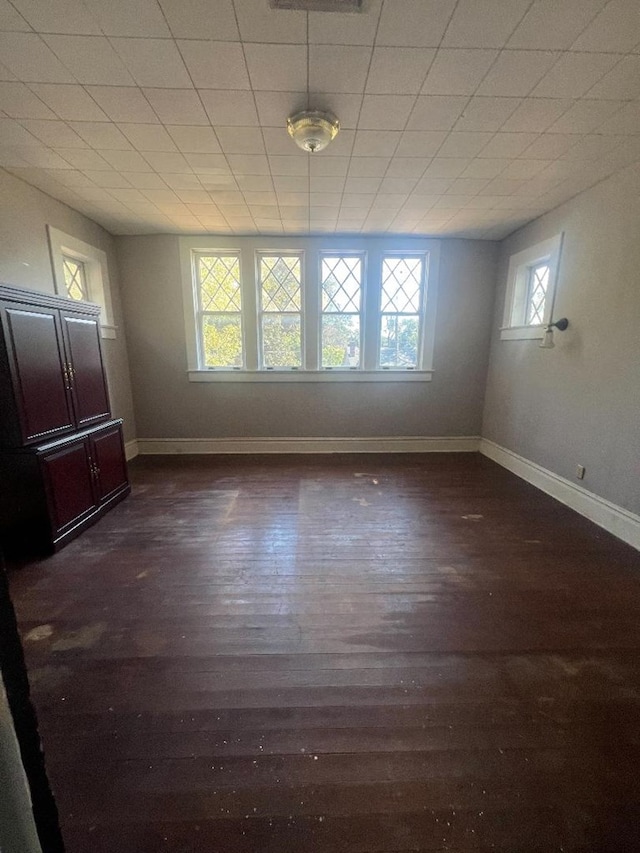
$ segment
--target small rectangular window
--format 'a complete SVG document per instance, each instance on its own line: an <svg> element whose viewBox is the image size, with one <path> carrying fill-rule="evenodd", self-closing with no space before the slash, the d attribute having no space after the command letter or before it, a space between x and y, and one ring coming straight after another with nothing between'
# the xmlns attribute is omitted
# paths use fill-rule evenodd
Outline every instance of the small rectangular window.
<svg viewBox="0 0 640 853"><path fill-rule="evenodd" d="M63 268L66 291L66 295L70 298L77 301L88 301L89 297L86 272L84 263L69 256L63 256Z"/></svg>
<svg viewBox="0 0 640 853"><path fill-rule="evenodd" d="M244 366L244 355L242 327L242 302L239 254L226 254L206 255L202 254L196 255L198 292L200 344L203 366L209 368L240 368Z"/></svg>
<svg viewBox="0 0 640 853"><path fill-rule="evenodd" d="M260 308L261 366L265 368L299 368L302 364L302 253L295 254L259 255L258 265Z"/></svg>
<svg viewBox="0 0 640 853"><path fill-rule="evenodd" d="M562 233L512 255L509 262L503 324L500 332L502 340L539 339L543 337L545 328L551 319L555 295L555 289L562 243Z"/></svg>
<svg viewBox="0 0 640 853"><path fill-rule="evenodd" d="M382 283L380 309L380 330L378 363L381 368L416 368L419 363L421 324L425 275L424 256L386 256L382 262Z"/></svg>
<svg viewBox="0 0 640 853"><path fill-rule="evenodd" d="M546 300L549 281L549 264L546 262L529 267L528 272L528 281L526 303L526 317L525 321L526 325L541 325L544 321Z"/></svg>
<svg viewBox="0 0 640 853"><path fill-rule="evenodd" d="M363 262L362 256L334 255L324 254L321 258L321 286L322 290L321 319L321 367L326 368L361 368L361 325Z"/></svg>

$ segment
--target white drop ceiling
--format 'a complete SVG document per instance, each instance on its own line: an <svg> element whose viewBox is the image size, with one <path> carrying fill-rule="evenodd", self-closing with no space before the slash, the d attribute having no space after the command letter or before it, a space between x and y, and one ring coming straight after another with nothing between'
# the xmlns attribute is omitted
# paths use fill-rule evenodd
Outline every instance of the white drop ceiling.
<svg viewBox="0 0 640 853"><path fill-rule="evenodd" d="M271 9L268 0L0 0L0 166L99 222L113 233L381 233L499 238L640 158L640 0L365 0L363 13L308 12ZM322 153L310 156L297 149L284 129L287 116L304 107L331 109L343 124L338 138Z"/></svg>

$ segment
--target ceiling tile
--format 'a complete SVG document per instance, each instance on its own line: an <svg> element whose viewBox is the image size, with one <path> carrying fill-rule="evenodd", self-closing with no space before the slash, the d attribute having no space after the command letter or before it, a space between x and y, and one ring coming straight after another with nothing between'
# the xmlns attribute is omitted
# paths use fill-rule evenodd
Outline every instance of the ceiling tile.
<svg viewBox="0 0 640 853"><path fill-rule="evenodd" d="M517 159L510 162L506 169L502 173L501 177L508 179L521 180L530 179L545 169L551 161L535 159L531 160L525 159Z"/></svg>
<svg viewBox="0 0 640 853"><path fill-rule="evenodd" d="M89 86L85 89L111 120L120 123L159 123L159 119L140 90L135 87L97 86Z"/></svg>
<svg viewBox="0 0 640 853"><path fill-rule="evenodd" d="M86 170L111 170L112 167L94 150L88 149L56 149L56 152L77 169Z"/></svg>
<svg viewBox="0 0 640 853"><path fill-rule="evenodd" d="M308 19L309 43L335 45L339 44L356 45L372 45L375 39L381 5L381 0L370 0L360 13L354 14L341 14L317 12L309 12Z"/></svg>
<svg viewBox="0 0 640 853"><path fill-rule="evenodd" d="M63 121L39 120L22 120L21 125L46 145L53 148L87 148L88 144Z"/></svg>
<svg viewBox="0 0 640 853"><path fill-rule="evenodd" d="M358 94L352 94L328 92L326 93L316 93L311 96L309 100L310 105L315 109L325 110L331 112L338 117L342 130L356 129L363 99L362 95Z"/></svg>
<svg viewBox="0 0 640 853"><path fill-rule="evenodd" d="M30 82L71 83L75 82L72 75L40 37L34 33L0 33L0 54L3 63L21 81Z"/></svg>
<svg viewBox="0 0 640 853"><path fill-rule="evenodd" d="M141 153L147 162L159 173L165 172L170 174L183 173L191 173L193 170L183 155L177 152L159 151L142 151Z"/></svg>
<svg viewBox="0 0 640 853"><path fill-rule="evenodd" d="M559 54L549 51L505 50L500 53L497 59L479 86L477 94L482 95L507 96L527 96L541 79L557 60Z"/></svg>
<svg viewBox="0 0 640 853"><path fill-rule="evenodd" d="M295 91L307 78L307 45L245 44L244 48L251 84L254 90L279 91Z"/></svg>
<svg viewBox="0 0 640 853"><path fill-rule="evenodd" d="M455 0L394 0L394 3L385 3L380 19L377 36L377 44L395 46L434 47L439 45L456 4Z"/></svg>
<svg viewBox="0 0 640 853"><path fill-rule="evenodd" d="M209 39L217 41L239 41L239 35L232 0L159 0L161 6L174 37L182 39Z"/></svg>
<svg viewBox="0 0 640 853"><path fill-rule="evenodd" d="M181 152L190 153L219 153L221 149L212 127L192 126L176 126L168 125L166 129Z"/></svg>
<svg viewBox="0 0 640 853"><path fill-rule="evenodd" d="M353 155L362 157L367 156L392 156L401 138L401 133L397 131L386 131L358 130L356 134L353 150Z"/></svg>
<svg viewBox="0 0 640 853"><path fill-rule="evenodd" d="M271 175L241 175L237 177L237 184L239 188L243 193L254 192L265 192L274 193L274 189Z"/></svg>
<svg viewBox="0 0 640 853"><path fill-rule="evenodd" d="M468 163L464 170L460 173L462 178L481 179L490 179L495 177L503 171L510 161L505 158L489 158L485 159L475 158Z"/></svg>
<svg viewBox="0 0 640 853"><path fill-rule="evenodd" d="M139 152L135 151L105 150L100 150L98 153L109 163L112 168L121 172L139 172L151 171L151 168Z"/></svg>
<svg viewBox="0 0 640 853"><path fill-rule="evenodd" d="M32 91L54 111L58 117L67 120L90 121L107 121L107 116L85 90L79 85L45 84L31 84Z"/></svg>
<svg viewBox="0 0 640 853"><path fill-rule="evenodd" d="M391 161L386 173L387 177L410 178L418 178L422 176L430 162L430 158L420 157L399 157L395 156Z"/></svg>
<svg viewBox="0 0 640 853"><path fill-rule="evenodd" d="M299 156L304 157L309 156L297 147L290 137L284 125L277 128L264 127L262 133L267 153L271 155ZM334 147L338 141L343 138L345 132L341 132L327 151ZM322 155L325 156L327 152Z"/></svg>
<svg viewBox="0 0 640 853"><path fill-rule="evenodd" d="M453 127L468 102L468 98L460 96L442 96L429 95L417 97L414 109L407 125L407 129L415 131L422 130L448 130Z"/></svg>
<svg viewBox="0 0 640 853"><path fill-rule="evenodd" d="M77 81L84 84L125 85L133 85L133 79L106 37L78 35L48 35L43 37L51 49L65 66L69 69Z"/></svg>
<svg viewBox="0 0 640 853"><path fill-rule="evenodd" d="M363 92L371 57L371 47L356 47L321 45L309 45L309 91L314 92L343 92L356 94ZM304 74L298 78L297 83L288 87L292 91L298 89L301 82L306 81L306 68Z"/></svg>
<svg viewBox="0 0 640 853"><path fill-rule="evenodd" d="M442 41L442 47L502 47L522 18L530 4L530 0L460 0L459 1Z"/></svg>
<svg viewBox="0 0 640 853"><path fill-rule="evenodd" d="M116 125L106 122L94 122L76 121L70 123L71 127L92 147L98 149L116 149L125 150L131 148L129 141L121 132Z"/></svg>
<svg viewBox="0 0 640 853"><path fill-rule="evenodd" d="M431 162L425 171L424 178L456 178L463 172L470 162L469 158L446 158L436 157Z"/></svg>
<svg viewBox="0 0 640 853"><path fill-rule="evenodd" d="M504 124L502 130L506 132L543 132L561 116L572 104L571 100L548 98L526 98Z"/></svg>
<svg viewBox="0 0 640 853"><path fill-rule="evenodd" d="M295 43L299 44L306 42L307 30L307 15L304 11L282 10L274 10L260 0L243 0L235 5L241 39L246 42L285 43Z"/></svg>
<svg viewBox="0 0 640 853"><path fill-rule="evenodd" d="M493 134L482 132L451 132L437 153L439 157L472 157L478 154L491 138Z"/></svg>
<svg viewBox="0 0 640 853"><path fill-rule="evenodd" d="M138 36L150 38L156 37L160 38L169 37L171 34L156 0L109 0L108 4L101 0L83 0L86 6L99 23L103 34L110 36Z"/></svg>
<svg viewBox="0 0 640 853"><path fill-rule="evenodd" d="M527 148L532 144L539 134L536 132L498 132L491 139L485 147L480 151L479 157L492 159L499 158L512 158L517 157Z"/></svg>
<svg viewBox="0 0 640 853"><path fill-rule="evenodd" d="M307 107L308 97L306 91L286 92L259 91L254 93L260 124L265 127L276 127L281 128L285 126L287 117Z"/></svg>
<svg viewBox="0 0 640 853"><path fill-rule="evenodd" d="M426 195L430 196L443 194L451 184L452 180L448 178L431 178L423 177L418 183L409 201L411 204L411 198L420 195ZM434 199L431 203L435 203Z"/></svg>
<svg viewBox="0 0 640 853"><path fill-rule="evenodd" d="M309 174L309 162L310 158L304 158L292 156L274 156L269 158L270 168L271 174L275 176L282 175L305 176ZM330 163L338 158L325 158L321 161Z"/></svg>
<svg viewBox="0 0 640 853"><path fill-rule="evenodd" d="M311 175L319 177L323 176L330 177L344 177L347 173L349 166L350 158L346 157L335 157L318 157L308 158L309 164L309 171ZM296 158L297 161L303 158Z"/></svg>
<svg viewBox="0 0 640 853"><path fill-rule="evenodd" d="M417 94L421 89L428 71L435 55L435 50L412 48L386 47L375 47L366 83L366 92L374 94Z"/></svg>
<svg viewBox="0 0 640 853"><path fill-rule="evenodd" d="M254 126L258 124L258 117L255 106L253 93L249 91L232 91L200 89L199 93L212 125L235 126Z"/></svg>
<svg viewBox="0 0 640 853"><path fill-rule="evenodd" d="M183 57L195 86L199 88L204 88L234 90L245 90L250 88L249 80L245 63L242 45L238 43L224 42L212 42L199 40L187 41L180 40L178 44Z"/></svg>
<svg viewBox="0 0 640 853"><path fill-rule="evenodd" d="M216 131L217 136L223 151L230 154L260 154L264 153L264 147L262 134L259 128L218 127Z"/></svg>
<svg viewBox="0 0 640 853"><path fill-rule="evenodd" d="M16 81L16 77L7 67L0 63L0 81Z"/></svg>
<svg viewBox="0 0 640 853"><path fill-rule="evenodd" d="M399 130L403 130L415 101L415 96L389 95L365 95L358 124L358 129Z"/></svg>
<svg viewBox="0 0 640 853"><path fill-rule="evenodd" d="M85 175L91 179L98 187L105 188L123 188L131 186L126 177L113 170L109 171L102 171L85 170Z"/></svg>
<svg viewBox="0 0 640 853"><path fill-rule="evenodd" d="M533 97L578 98L583 95L612 68L619 58L614 55L599 53L564 53L549 72L545 75L532 92Z"/></svg>
<svg viewBox="0 0 640 853"><path fill-rule="evenodd" d="M588 133L601 125L607 118L615 113L624 105L620 101L604 101L580 100L547 129L549 133Z"/></svg>
<svg viewBox="0 0 640 853"><path fill-rule="evenodd" d="M351 158L348 170L349 177L380 177L384 176L391 160L391 157L381 157L369 156L361 157L355 156Z"/></svg>
<svg viewBox="0 0 640 853"><path fill-rule="evenodd" d="M621 144L622 137L598 135L588 135L580 137L578 141L561 155L561 159L576 160L596 160L609 153Z"/></svg>
<svg viewBox="0 0 640 853"><path fill-rule="evenodd" d="M586 96L590 99L618 99L622 100L640 98L640 55L631 55L621 59L621 61L587 92Z"/></svg>
<svg viewBox="0 0 640 853"><path fill-rule="evenodd" d="M144 95L157 115L164 124L181 125L209 125L209 121L198 95L194 89L159 89L147 88L142 90Z"/></svg>
<svg viewBox="0 0 640 853"><path fill-rule="evenodd" d="M227 157L227 159L230 167L236 175L270 175L269 161L265 155L254 155L232 154Z"/></svg>
<svg viewBox="0 0 640 853"><path fill-rule="evenodd" d="M383 194L406 194L412 191L418 178L394 177L386 176L382 181L379 192Z"/></svg>
<svg viewBox="0 0 640 853"><path fill-rule="evenodd" d="M154 172L127 172L127 179L133 187L140 189L166 189L166 184L158 174Z"/></svg>
<svg viewBox="0 0 640 853"><path fill-rule="evenodd" d="M345 186L346 177L328 177L324 176L320 177L311 176L309 180L309 186L311 194L320 192L335 193L342 193Z"/></svg>
<svg viewBox="0 0 640 853"><path fill-rule="evenodd" d="M185 173L177 173L175 174L163 172L161 176L167 185L174 190L188 190L201 189L202 186L198 178L195 174Z"/></svg>
<svg viewBox="0 0 640 853"><path fill-rule="evenodd" d="M10 117L17 118L48 119L56 118L55 113L39 98L23 83L15 82L0 82L0 110Z"/></svg>
<svg viewBox="0 0 640 853"><path fill-rule="evenodd" d="M111 42L135 81L140 86L170 88L183 88L191 86L191 80L176 46L172 40L129 38L112 38Z"/></svg>
<svg viewBox="0 0 640 853"><path fill-rule="evenodd" d="M631 50L638 45L640 29L640 4L635 0L612 0L602 10L582 33L572 45L572 50L599 51L614 51L623 52Z"/></svg>
<svg viewBox="0 0 640 853"><path fill-rule="evenodd" d="M6 32L17 31L30 31L30 26L17 10L21 4L19 1L11 4L6 0L0 0L0 31ZM31 6L34 5L32 1L23 5ZM46 9L44 15L46 16Z"/></svg>
<svg viewBox="0 0 640 853"><path fill-rule="evenodd" d="M632 102L627 104L604 122L597 128L597 132L605 134L635 134L640 133L640 103L636 102Z"/></svg>
<svg viewBox="0 0 640 853"><path fill-rule="evenodd" d="M497 50L439 49L422 89L422 94L445 95L469 95L474 93L488 70L498 55Z"/></svg>
<svg viewBox="0 0 640 853"><path fill-rule="evenodd" d="M42 168L61 169L67 169L71 168L69 163L52 150L46 147L25 147L22 153L25 159L31 164Z"/></svg>
<svg viewBox="0 0 640 853"><path fill-rule="evenodd" d="M536 0L522 20L507 43L510 48L549 50L568 49L588 22L594 17L608 0L547 0Z"/></svg>
<svg viewBox="0 0 640 853"><path fill-rule="evenodd" d="M447 131L405 131L402 135L399 145L395 152L395 156L402 157L432 157L437 151L447 135Z"/></svg>
<svg viewBox="0 0 640 853"><path fill-rule="evenodd" d="M464 111L455 126L455 131L480 131L499 130L522 101L518 98L492 97L473 97L465 107Z"/></svg>
<svg viewBox="0 0 640 853"><path fill-rule="evenodd" d="M176 146L172 139L169 135L165 128L159 125L127 123L119 126L126 137L137 150L142 151L155 151L172 152L176 150Z"/></svg>
<svg viewBox="0 0 640 853"><path fill-rule="evenodd" d="M95 18L89 13L82 0L48 0L44 3L39 0L12 0L14 6L36 31L40 32L101 34L100 28ZM5 0L0 1L0 30L25 29L24 24L20 26L18 20L12 22L9 3ZM15 18L21 20L20 16L13 12Z"/></svg>

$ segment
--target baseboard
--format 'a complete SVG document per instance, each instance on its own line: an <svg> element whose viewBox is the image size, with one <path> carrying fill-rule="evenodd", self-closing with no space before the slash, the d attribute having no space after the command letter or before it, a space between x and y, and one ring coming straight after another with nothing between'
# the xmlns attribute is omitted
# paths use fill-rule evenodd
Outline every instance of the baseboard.
<svg viewBox="0 0 640 853"><path fill-rule="evenodd" d="M487 439L481 438L479 449L481 453L590 520L640 551L640 516L604 499L539 465Z"/></svg>
<svg viewBox="0 0 640 853"><path fill-rule="evenodd" d="M137 439L137 450L142 455L170 454L243 454L376 453L478 452L480 440L477 436L444 437L319 438L257 438Z"/></svg>
<svg viewBox="0 0 640 853"><path fill-rule="evenodd" d="M138 441L134 439L129 441L125 443L125 455L127 462L139 455Z"/></svg>

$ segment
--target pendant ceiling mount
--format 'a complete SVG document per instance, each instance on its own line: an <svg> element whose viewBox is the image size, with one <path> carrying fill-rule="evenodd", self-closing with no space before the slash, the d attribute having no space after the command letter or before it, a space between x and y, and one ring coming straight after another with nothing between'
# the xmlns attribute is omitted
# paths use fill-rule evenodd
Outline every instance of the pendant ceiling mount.
<svg viewBox="0 0 640 853"><path fill-rule="evenodd" d="M339 131L340 127L339 121L332 113L315 110L304 110L292 116L287 119L287 129L294 142L302 149L310 153L315 153L324 149L335 137Z"/></svg>

